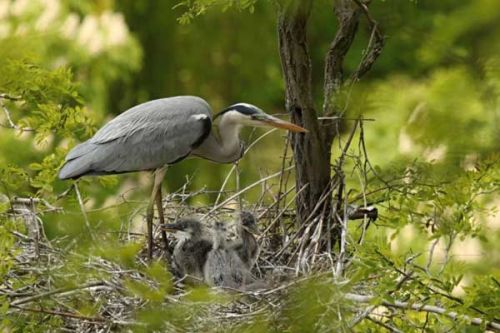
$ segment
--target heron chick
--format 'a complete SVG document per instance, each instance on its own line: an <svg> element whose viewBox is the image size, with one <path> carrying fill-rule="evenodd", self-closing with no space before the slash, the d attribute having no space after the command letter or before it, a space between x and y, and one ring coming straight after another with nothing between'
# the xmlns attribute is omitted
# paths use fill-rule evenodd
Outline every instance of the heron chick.
<svg viewBox="0 0 500 333"><path fill-rule="evenodd" d="M239 218L237 222L237 230L239 238L238 242L235 243L233 247L239 256L242 261L250 270L253 266L257 258L259 250L258 244L255 236L258 232L257 224L255 216L251 213L247 211L243 211L239 214Z"/></svg>
<svg viewBox="0 0 500 333"><path fill-rule="evenodd" d="M176 223L165 225L164 230L169 232L173 232L178 241L174 248L172 258L174 267L181 277L190 276L203 281L203 268L209 252L212 248L212 241L213 237L211 233L199 220L192 218L185 218Z"/></svg>
<svg viewBox="0 0 500 333"><path fill-rule="evenodd" d="M227 287L237 289L243 288L247 284L253 282L253 278L247 266L240 258L237 252L228 243L229 234L225 225L221 222L216 222L214 226L214 230L212 248L208 254L204 267L204 275L205 281L208 285L212 286Z"/></svg>

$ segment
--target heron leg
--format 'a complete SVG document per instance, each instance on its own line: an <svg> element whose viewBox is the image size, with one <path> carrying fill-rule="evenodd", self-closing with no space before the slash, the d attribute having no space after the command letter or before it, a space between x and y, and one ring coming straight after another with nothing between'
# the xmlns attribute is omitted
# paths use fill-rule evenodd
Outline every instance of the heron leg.
<svg viewBox="0 0 500 333"><path fill-rule="evenodd" d="M160 186L157 192L156 199L156 204L158 211L160 223L160 226L163 226L165 224L163 207L162 202L162 193L161 186ZM165 248L166 251L168 251L169 245L167 238L167 236L165 231L162 227L161 232L162 238Z"/></svg>
<svg viewBox="0 0 500 333"><path fill-rule="evenodd" d="M153 253L153 228L154 206L155 200L158 194L157 194L160 188L166 172L166 166L154 171L154 179L153 188L149 203L148 205L146 218L147 220L147 227L148 249L148 259L151 260Z"/></svg>

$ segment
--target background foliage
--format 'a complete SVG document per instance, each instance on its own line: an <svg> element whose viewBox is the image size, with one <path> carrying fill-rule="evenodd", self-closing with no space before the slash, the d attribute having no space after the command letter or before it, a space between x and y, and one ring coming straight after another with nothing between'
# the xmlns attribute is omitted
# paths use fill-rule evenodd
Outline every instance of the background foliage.
<svg viewBox="0 0 500 333"><path fill-rule="evenodd" d="M226 1L124 1L0 0L0 255L0 316L2 329L37 330L65 325L60 317L10 313L8 295L1 291L7 284L17 289L50 281L63 289L105 275L95 267L82 269L85 256L103 256L121 267L133 268L158 284L155 290L132 280L124 282L128 293L149 303L135 317L157 328L195 325L189 319L181 318L184 308L162 303L164 294L172 293L169 276L163 265L146 268L133 260L142 248L140 243L121 243L114 233L131 220L139 225L147 196L149 176L145 174L82 180L80 187L93 231L106 236L107 244L95 244L88 233L74 192L61 196L71 185L56 179L57 170L69 148L88 137L109 118L138 103L160 97L183 94L200 95L209 101L215 111L236 101L252 102L270 113L283 113L283 85L276 42L276 7L265 1L242 1L237 7ZM431 1L374 0L370 8L372 16L378 21L387 37L384 51L369 75L349 92L347 118L361 116L375 120L363 123L366 148L375 171L365 180L355 158L348 160L345 169L352 201L363 202L362 192L371 193L366 200L377 203L380 219L368 229L363 245L356 245L362 230L356 222L350 226L350 256L355 259L345 274L347 283L339 287L323 277L302 283L284 298L282 312L260 317L241 328L255 332L278 327L291 331L325 331L348 330L347 322L338 320L337 313L349 313L352 304L338 301L340 292L360 290L389 298L435 304L491 320L500 312L499 286L500 272L500 222L497 213L498 202L500 122L500 6L497 0ZM60 272L40 272L14 281L10 274L19 263L15 232L27 232L21 222L9 215L10 203L17 197L31 197L47 200L40 216L48 238L70 251ZM185 191L208 190L206 194L189 199L192 205L212 204L230 167L193 159L170 168L164 188L174 192L188 181ZM285 139L276 132L264 137L241 162L241 188L279 170ZM315 78L313 83L320 106L322 59L336 28L329 0L315 2L309 35ZM442 331L441 327L475 331L469 325L419 313L402 313L391 318L391 324L406 332L424 326L427 330ZM362 38L355 43L348 56L350 67L357 65L368 31L361 25ZM100 307L83 299L70 301L77 313L91 315ZM190 297L217 304L227 302L202 290ZM259 188L243 194L249 207L261 196ZM379 325L366 319L358 325L360 331L375 331ZM412 275L410 281L400 286L398 270ZM263 133L248 132L243 133L248 142ZM55 300L40 300L40 306L55 306ZM460 303L439 293L461 298ZM277 192L276 184L270 183L272 194ZM232 176L228 188L237 187ZM52 206L65 208L63 214Z"/></svg>

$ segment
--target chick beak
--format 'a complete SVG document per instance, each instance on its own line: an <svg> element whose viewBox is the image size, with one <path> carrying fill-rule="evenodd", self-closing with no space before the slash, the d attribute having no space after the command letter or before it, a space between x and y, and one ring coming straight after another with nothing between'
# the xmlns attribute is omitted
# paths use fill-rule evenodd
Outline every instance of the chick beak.
<svg viewBox="0 0 500 333"><path fill-rule="evenodd" d="M182 231L182 229L179 225L175 224L164 224L161 229L167 232L174 233L178 231Z"/></svg>
<svg viewBox="0 0 500 333"><path fill-rule="evenodd" d="M247 232L251 234L256 237L260 237L261 234L257 231L259 230L252 229L246 226L242 225L242 228Z"/></svg>

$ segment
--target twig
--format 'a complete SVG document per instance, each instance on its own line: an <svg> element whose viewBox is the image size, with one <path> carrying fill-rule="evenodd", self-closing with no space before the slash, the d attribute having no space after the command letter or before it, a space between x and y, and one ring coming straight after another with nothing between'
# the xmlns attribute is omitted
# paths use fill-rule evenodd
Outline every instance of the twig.
<svg viewBox="0 0 500 333"><path fill-rule="evenodd" d="M352 74L351 78L351 82L356 82L365 74L369 71L382 51L384 44L384 37L380 31L378 23L372 18L368 9L367 5L359 0L353 0L362 11L369 23L371 30L371 34L370 39L367 46L367 49L362 58L360 62L356 71Z"/></svg>
<svg viewBox="0 0 500 333"><path fill-rule="evenodd" d="M393 268L396 272L414 281L421 286L427 289L431 292L439 295L448 299L456 302L464 306L464 301L459 298L445 293L435 288L434 288L427 284L412 276L412 272L408 273L398 268L395 263L385 256L379 251L375 250L376 253ZM487 314L486 313L474 306L470 306L469 309L477 312L483 315ZM412 264L413 267L417 268L425 273L426 270L418 265ZM416 257L420 255L418 254L405 261L408 263Z"/></svg>
<svg viewBox="0 0 500 333"><path fill-rule="evenodd" d="M22 97L20 96L11 96L7 94L3 93L1 94L0 95L0 99L4 99L14 101L18 101L22 99Z"/></svg>
<svg viewBox="0 0 500 333"><path fill-rule="evenodd" d="M404 332L392 326L381 321L375 319L371 316L368 316L365 318L373 322L378 325L383 327L389 331L395 333L404 333Z"/></svg>
<svg viewBox="0 0 500 333"><path fill-rule="evenodd" d="M281 174L282 170L278 172L270 175L266 177L262 178L255 182L249 185L231 196L219 204L214 206L209 212L204 215L204 217L206 217L214 213L215 211L224 206L231 201L236 198L241 194L258 185ZM286 168L284 171L292 170L294 166L293 166Z"/></svg>
<svg viewBox="0 0 500 333"><path fill-rule="evenodd" d="M414 303L398 301L390 302L383 300L380 304L387 307L403 309L409 309L420 312L425 312L434 313L446 316L451 319L456 320L464 320L471 323L473 325L479 326L484 325L489 329L500 330L500 323L487 321L483 319L469 316L452 311L442 307L420 303ZM349 293L345 293L345 299L360 303L369 303L378 297L371 295L365 295Z"/></svg>
<svg viewBox="0 0 500 333"><path fill-rule="evenodd" d="M440 239L438 237L431 245L429 251L429 257L426 266L426 271L429 275L430 271L430 268L432 264L434 252L436 247L439 242Z"/></svg>
<svg viewBox="0 0 500 333"><path fill-rule="evenodd" d="M95 241L95 237L90 225L89 221L84 205L77 183L75 183L73 184L77 198L82 214L84 218L84 221L92 240Z"/></svg>
<svg viewBox="0 0 500 333"><path fill-rule="evenodd" d="M339 159L339 168L341 168L343 166L347 152L350 146L356 132L356 130L361 121L358 119L354 124L352 129L342 151L341 155Z"/></svg>
<svg viewBox="0 0 500 333"><path fill-rule="evenodd" d="M374 118L363 118L357 117L359 118L347 118L343 116L320 116L322 117L317 117L318 120L339 120L358 121L376 121L376 119Z"/></svg>
<svg viewBox="0 0 500 333"><path fill-rule="evenodd" d="M286 190L286 182L284 182L284 172L282 171L281 175L280 176L278 190L278 197L276 201L276 213L278 213L280 208L280 204L283 197L286 201L286 194L288 193ZM287 154L291 139L292 134L288 131L282 157L281 167L281 171L285 169L285 165L287 157ZM285 186L285 195L283 195L283 186Z"/></svg>
<svg viewBox="0 0 500 333"><path fill-rule="evenodd" d="M235 173L236 190L239 194L240 188L240 173L239 164L237 160L235 163L234 161ZM240 195L238 195L238 205L240 210L244 209L243 208L242 196Z"/></svg>
<svg viewBox="0 0 500 333"><path fill-rule="evenodd" d="M89 283L81 286L62 288L57 289L25 298L14 301L9 305L11 306L15 306L32 302L39 299L54 295L59 294L65 293L69 291L73 291L82 290L95 287L97 286L101 286L106 285L102 282L92 282L94 283Z"/></svg>
<svg viewBox="0 0 500 333"><path fill-rule="evenodd" d="M10 112L3 103L0 102L0 104L2 108L7 119L8 125L9 126L2 125L2 126L22 131L31 132L35 130L31 128L22 128L14 123L11 117Z"/></svg>
<svg viewBox="0 0 500 333"><path fill-rule="evenodd" d="M225 186L226 186L230 178L230 177L235 170L236 168L236 164L233 164L232 168L231 168L226 177L218 193L218 195L213 205L217 205L221 197L222 193L224 193ZM245 150L243 154L244 155L252 148L257 143L268 135L272 133L278 129L272 129L267 131L252 142Z"/></svg>
<svg viewBox="0 0 500 333"><path fill-rule="evenodd" d="M449 261L449 257L450 251L455 239L455 232L451 232L451 233L449 236L449 241L445 250L445 256L444 261L440 268L439 273L440 274L443 272L447 265Z"/></svg>
<svg viewBox="0 0 500 333"><path fill-rule="evenodd" d="M343 167L348 150L351 144L353 139L360 120L357 120L354 125L346 142L344 146L336 168L336 172L339 178L339 187L337 197L337 202L336 211L337 217L340 211L340 207L342 200L342 196L345 191L345 179L343 171ZM345 257L346 250L347 228L347 222L349 218L348 213L347 215L348 198L347 194L344 194L344 212L342 218L339 218L340 230L340 251L337 260L335 271L336 277L340 278L343 272L343 265Z"/></svg>
<svg viewBox="0 0 500 333"><path fill-rule="evenodd" d="M342 276L344 268L344 261L346 254L346 250L347 228L347 222L348 218L347 209L348 204L347 195L345 195L344 206L344 214L343 218L339 219L340 224L341 228L340 243L340 249L339 254L337 260L335 272L337 280Z"/></svg>
<svg viewBox="0 0 500 333"><path fill-rule="evenodd" d="M39 308L38 309L34 308L29 308L13 305L10 306L19 310L31 312L41 313L60 316L87 321L88 321L95 324L101 324L108 321L104 318L100 317L91 317L73 313L65 312L50 310Z"/></svg>
<svg viewBox="0 0 500 333"><path fill-rule="evenodd" d="M19 126L15 124L12 120L9 110L7 109L3 103L0 103L1 105L8 122L10 128L17 129L19 129Z"/></svg>
<svg viewBox="0 0 500 333"><path fill-rule="evenodd" d="M62 207L58 207L54 206L51 204L46 200L42 198L31 198L15 197L12 201L12 203L30 204L33 203L41 203L46 207L48 208L48 211L62 211L63 209ZM46 212L46 210L43 211Z"/></svg>
<svg viewBox="0 0 500 333"><path fill-rule="evenodd" d="M307 186L308 185L304 185L301 189L294 194L294 196L284 207L277 215L271 223L269 223L268 227L263 231L259 237L259 239L265 236L270 230L280 219L287 210L294 202L296 198ZM285 194L292 191L295 187L292 187L289 191L285 192Z"/></svg>
<svg viewBox="0 0 500 333"><path fill-rule="evenodd" d="M329 198L334 188L334 186L328 186L328 191L322 195L313 209L309 215L305 220L300 226L298 230L296 232L282 248L275 256L276 258L280 258L285 252L284 251L294 242L297 237L303 233L304 228L306 228L309 224L310 220L315 216L317 210L321 207L322 207L323 202Z"/></svg>

